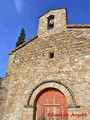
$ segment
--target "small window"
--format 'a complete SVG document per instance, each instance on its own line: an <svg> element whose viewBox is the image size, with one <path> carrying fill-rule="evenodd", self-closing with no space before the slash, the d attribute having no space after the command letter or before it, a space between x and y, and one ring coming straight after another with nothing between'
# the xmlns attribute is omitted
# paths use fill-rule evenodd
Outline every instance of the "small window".
<svg viewBox="0 0 90 120"><path fill-rule="evenodd" d="M54 52L50 53L49 52L50 58L54 58Z"/></svg>
<svg viewBox="0 0 90 120"><path fill-rule="evenodd" d="M48 23L47 27L48 29L52 29L54 26L54 15L50 15L48 18Z"/></svg>

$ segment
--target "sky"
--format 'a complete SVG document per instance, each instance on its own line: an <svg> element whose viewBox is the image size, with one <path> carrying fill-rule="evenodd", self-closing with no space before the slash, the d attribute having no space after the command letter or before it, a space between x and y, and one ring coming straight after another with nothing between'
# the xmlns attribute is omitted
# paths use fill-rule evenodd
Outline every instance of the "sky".
<svg viewBox="0 0 90 120"><path fill-rule="evenodd" d="M39 16L43 15L45 13L50 10L60 8L66 8L67 10L68 24L90 24L90 0L0 0L0 77L4 77L5 76L8 65L9 56L8 53L14 49L15 49L15 45L20 33L21 29L24 28L26 33L26 41L27 41L31 38L37 35L38 28Z"/></svg>

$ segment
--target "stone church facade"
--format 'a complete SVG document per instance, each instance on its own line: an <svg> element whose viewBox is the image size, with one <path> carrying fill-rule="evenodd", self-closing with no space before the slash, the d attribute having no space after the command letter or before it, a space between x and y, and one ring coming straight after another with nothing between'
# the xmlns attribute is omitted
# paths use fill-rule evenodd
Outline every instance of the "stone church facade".
<svg viewBox="0 0 90 120"><path fill-rule="evenodd" d="M66 9L55 9L57 10L52 10L48 12L39 18L38 35L18 47L14 50L9 53L10 57L7 71L7 75L4 79L3 85L7 88L8 92L5 107L5 111L2 120L90 120L90 25L67 25Z"/></svg>

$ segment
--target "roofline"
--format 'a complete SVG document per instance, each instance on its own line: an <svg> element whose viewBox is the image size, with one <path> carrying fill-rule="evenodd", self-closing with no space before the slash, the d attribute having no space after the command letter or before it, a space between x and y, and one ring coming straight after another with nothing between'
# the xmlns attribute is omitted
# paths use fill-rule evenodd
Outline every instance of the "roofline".
<svg viewBox="0 0 90 120"><path fill-rule="evenodd" d="M56 10L65 9L66 13L66 27L69 28L90 28L90 24L68 24L68 15L67 8L54 8L56 9L52 9L46 12L40 16L39 17L39 18L43 16L49 12L53 10Z"/></svg>
<svg viewBox="0 0 90 120"><path fill-rule="evenodd" d="M71 28L70 29L74 28L78 29L79 28L89 28L90 30L90 24L68 24L66 25L67 29ZM39 37L38 36L37 34L36 36L32 38L28 41L22 44L9 53L9 55L11 55L19 49L21 48L30 42L31 42L35 39Z"/></svg>
<svg viewBox="0 0 90 120"><path fill-rule="evenodd" d="M78 28L90 28L90 24L68 24L67 13L68 13L66 8L58 8L56 9L52 9L45 13L41 16L39 18L43 16L52 10L54 10L65 9L66 11L66 27L67 29ZM36 36L32 38L28 41L22 44L9 53L9 55L11 55L19 49L21 48L30 42L39 37L38 36L37 34Z"/></svg>
<svg viewBox="0 0 90 120"><path fill-rule="evenodd" d="M64 9L66 10L66 14L67 12L67 8L54 8L56 9L52 8L54 9L49 10L40 16L39 17L39 18L43 16L51 11L55 10Z"/></svg>
<svg viewBox="0 0 90 120"><path fill-rule="evenodd" d="M90 24L69 24L65 27L70 28L90 28Z"/></svg>
<svg viewBox="0 0 90 120"><path fill-rule="evenodd" d="M34 37L29 40L30 41L24 42L24 43L20 45L12 51L8 54L11 55L18 50L29 43L30 42L31 42L35 39L39 37L37 36Z"/></svg>

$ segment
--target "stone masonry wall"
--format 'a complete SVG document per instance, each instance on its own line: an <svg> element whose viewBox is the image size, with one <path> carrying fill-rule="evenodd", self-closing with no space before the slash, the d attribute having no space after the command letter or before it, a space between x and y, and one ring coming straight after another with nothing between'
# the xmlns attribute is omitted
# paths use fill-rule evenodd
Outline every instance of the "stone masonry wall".
<svg viewBox="0 0 90 120"><path fill-rule="evenodd" d="M7 90L2 84L2 80L0 80L0 120L2 120L4 112L6 99L7 95Z"/></svg>
<svg viewBox="0 0 90 120"><path fill-rule="evenodd" d="M66 10L64 9L58 9L56 10L52 10L50 11L46 14L41 17L40 17L39 21L38 32L38 36L41 37L45 37L52 34L52 36L54 32L54 34L62 32L66 27ZM54 15L54 29L52 29L48 30L47 27L48 21L47 23L48 19L48 18L50 15Z"/></svg>
<svg viewBox="0 0 90 120"><path fill-rule="evenodd" d="M59 81L69 87L73 93L75 97L77 105L79 105L83 108L84 108L87 114L88 114L86 119L83 120L89 120L90 118L89 114L90 110L90 96L89 98L90 90L90 42L89 38L90 30L89 28L69 28L65 27L67 28L59 32L61 33L52 34L48 34L48 36L40 36L19 49L13 52L10 56L8 68L7 73L9 76L9 83L8 88L9 90L7 98L5 114L3 120L22 120L22 116L24 107L27 103L28 98L30 93L34 87L43 81L53 80L58 81ZM50 58L50 52L54 52L54 58Z"/></svg>

